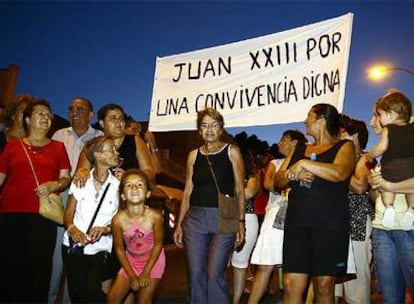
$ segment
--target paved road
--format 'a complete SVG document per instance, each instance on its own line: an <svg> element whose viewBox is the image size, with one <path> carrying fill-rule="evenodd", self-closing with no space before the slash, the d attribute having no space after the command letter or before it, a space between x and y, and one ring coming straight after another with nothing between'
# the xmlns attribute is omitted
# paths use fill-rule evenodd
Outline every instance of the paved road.
<svg viewBox="0 0 414 304"><path fill-rule="evenodd" d="M167 259L166 271L163 278L160 283L156 295L154 299L154 303L187 303L188 288L187 271L185 250L177 248L175 245L166 245L165 248ZM268 295L264 298L264 303L277 303L281 297L281 293ZM229 286L232 286L231 272L229 269L228 276ZM244 295L242 302L245 303L248 295Z"/></svg>
<svg viewBox="0 0 414 304"><path fill-rule="evenodd" d="M166 271L157 291L154 300L154 304L163 303L188 303L188 288L187 271L185 250L177 248L175 245L166 245L165 248L167 259ZM268 303L281 303L282 292L278 292L274 294L267 294L262 301L263 304ZM375 277L374 280L371 304L382 304L381 298L375 287ZM411 298L407 289L406 304L412 304L414 303ZM229 268L228 275L229 286L232 287L232 281L231 268ZM242 299L242 303L246 303L248 295L246 293Z"/></svg>

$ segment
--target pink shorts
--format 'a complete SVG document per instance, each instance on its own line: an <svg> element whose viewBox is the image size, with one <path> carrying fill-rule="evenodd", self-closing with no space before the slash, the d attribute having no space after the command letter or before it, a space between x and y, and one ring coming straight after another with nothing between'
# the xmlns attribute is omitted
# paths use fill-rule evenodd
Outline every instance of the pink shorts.
<svg viewBox="0 0 414 304"><path fill-rule="evenodd" d="M137 276L139 276L143 270L148 260L148 256L143 257L135 256L131 254L128 252L126 252L126 255L131 266L134 272ZM153 278L162 278L162 277L164 273L166 264L166 260L164 250L163 248L159 256L150 273L150 277ZM124 269L125 268L121 268L118 274L121 275L126 278L129 279L128 275Z"/></svg>

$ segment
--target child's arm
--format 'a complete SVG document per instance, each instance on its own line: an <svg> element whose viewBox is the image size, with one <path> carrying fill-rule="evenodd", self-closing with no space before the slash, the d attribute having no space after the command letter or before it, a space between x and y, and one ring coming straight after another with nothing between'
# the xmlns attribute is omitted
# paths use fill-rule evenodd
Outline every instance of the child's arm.
<svg viewBox="0 0 414 304"><path fill-rule="evenodd" d="M385 126L382 130L380 140L367 154L367 155L371 161L376 158L382 155L387 150L388 146L388 128L386 127Z"/></svg>
<svg viewBox="0 0 414 304"><path fill-rule="evenodd" d="M157 260L159 257L163 247L164 228L163 227L163 217L160 211L151 208L151 216L153 223L154 242L154 246L152 247L150 255L148 260L139 278L140 287L148 287L151 281L150 277L150 273Z"/></svg>
<svg viewBox="0 0 414 304"><path fill-rule="evenodd" d="M122 220L123 214L122 216L123 211L119 211L112 219L112 232L114 243L115 251L119 262L128 275L130 282L131 287L134 291L139 290L138 279L133 270L129 262L125 253L125 248L122 235Z"/></svg>

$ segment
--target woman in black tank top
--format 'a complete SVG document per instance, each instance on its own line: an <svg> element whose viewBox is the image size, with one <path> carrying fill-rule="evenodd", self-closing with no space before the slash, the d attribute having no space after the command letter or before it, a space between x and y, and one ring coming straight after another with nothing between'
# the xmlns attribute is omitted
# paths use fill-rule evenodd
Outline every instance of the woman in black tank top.
<svg viewBox="0 0 414 304"><path fill-rule="evenodd" d="M284 279L284 303L298 303L303 302L303 297L307 284L308 278L311 277L314 283L316 302L325 303L334 303L334 291L335 275L345 271L347 259L349 234L349 216L347 192L349 179L353 171L355 163L355 155L353 143L349 141L339 141L338 137L339 129L339 115L336 109L328 104L317 104L312 107L305 122L307 134L314 138L314 143L307 146L297 145L296 149L286 159L282 167L275 176L274 180L276 188L283 188L288 182L291 188L285 226L283 257Z"/></svg>
<svg viewBox="0 0 414 304"><path fill-rule="evenodd" d="M178 220L174 234L174 240L176 245L181 248L186 245L189 273L190 295L190 303L230 303L231 301L226 279L226 271L231 251L236 246L241 245L244 241L245 223L244 172L243 161L239 149L235 146L223 143L220 138L223 131L224 121L222 115L214 109L208 108L198 113L197 128L204 142L203 146L190 152L187 161L187 173L185 187ZM209 165L209 161L214 172L221 193L236 196L239 203L240 219L238 233L218 233L218 195L216 186Z"/></svg>

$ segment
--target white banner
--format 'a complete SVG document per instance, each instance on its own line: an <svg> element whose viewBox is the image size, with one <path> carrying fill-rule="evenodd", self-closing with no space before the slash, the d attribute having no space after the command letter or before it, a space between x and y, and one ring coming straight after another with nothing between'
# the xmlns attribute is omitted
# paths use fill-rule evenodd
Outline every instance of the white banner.
<svg viewBox="0 0 414 304"><path fill-rule="evenodd" d="M295 29L229 44L161 58L157 58L149 126L150 131L195 130L196 126L196 113L207 107L215 107L224 117L226 127L255 126L303 121L312 105L319 103L328 103L334 105L341 113L343 105L351 37L353 14L349 13L342 16Z"/></svg>

